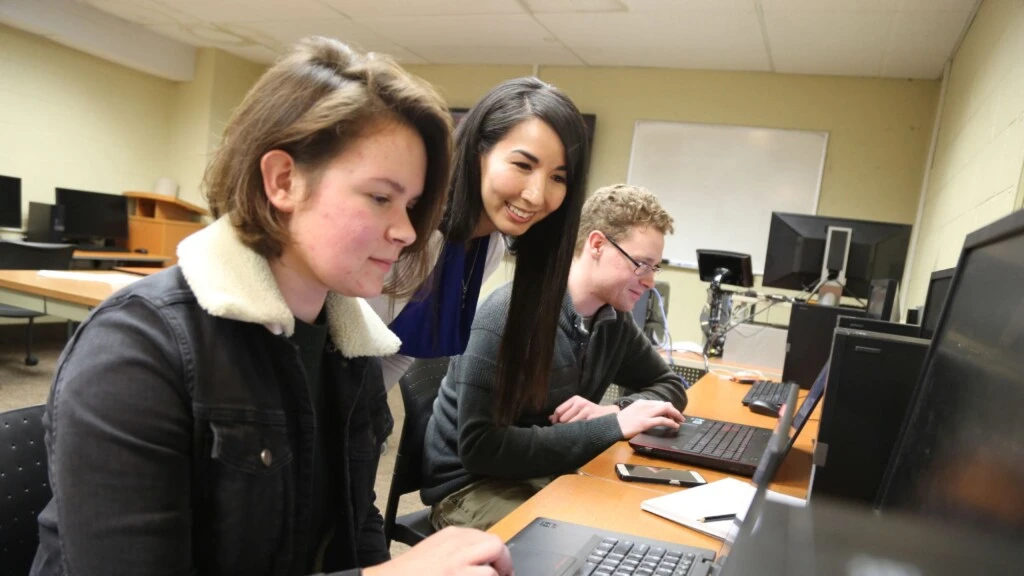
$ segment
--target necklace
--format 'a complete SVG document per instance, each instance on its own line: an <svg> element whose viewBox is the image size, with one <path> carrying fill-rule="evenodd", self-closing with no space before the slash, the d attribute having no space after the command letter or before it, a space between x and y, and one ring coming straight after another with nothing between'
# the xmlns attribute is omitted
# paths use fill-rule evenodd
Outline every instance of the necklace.
<svg viewBox="0 0 1024 576"><path fill-rule="evenodd" d="M461 305L463 310L465 309L467 292L470 283L471 283L473 274L478 256L480 242L477 240L474 247L469 273L463 277L462 284Z"/></svg>

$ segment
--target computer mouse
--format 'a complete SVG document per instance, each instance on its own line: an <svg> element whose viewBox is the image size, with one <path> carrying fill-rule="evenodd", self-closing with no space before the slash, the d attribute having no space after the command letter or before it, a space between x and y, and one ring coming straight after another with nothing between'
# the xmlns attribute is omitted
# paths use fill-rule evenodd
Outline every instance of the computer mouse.
<svg viewBox="0 0 1024 576"><path fill-rule="evenodd" d="M652 436L666 438L672 438L677 436L679 432L679 428L673 428L666 426L655 426L645 431L645 434Z"/></svg>
<svg viewBox="0 0 1024 576"><path fill-rule="evenodd" d="M748 406L751 412L757 414L775 417L779 417L779 406L763 400L753 400Z"/></svg>
<svg viewBox="0 0 1024 576"><path fill-rule="evenodd" d="M144 254L148 254L148 250L145 248L138 248L134 250L135 253Z"/></svg>

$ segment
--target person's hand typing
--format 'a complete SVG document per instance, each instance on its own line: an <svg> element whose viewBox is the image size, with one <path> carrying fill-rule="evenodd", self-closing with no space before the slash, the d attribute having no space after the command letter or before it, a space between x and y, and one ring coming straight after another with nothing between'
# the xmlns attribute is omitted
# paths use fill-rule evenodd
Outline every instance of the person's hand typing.
<svg viewBox="0 0 1024 576"><path fill-rule="evenodd" d="M604 406L594 403L578 395L574 395L557 407L548 420L554 424L574 422L581 420L588 420L608 414L615 413L619 411L618 407L614 405Z"/></svg>
<svg viewBox="0 0 1024 576"><path fill-rule="evenodd" d="M363 570L364 576L401 576L411 574L422 576L510 576L514 574L509 551L499 537L477 530L455 527L448 527L432 535L393 560Z"/></svg>
<svg viewBox="0 0 1024 576"><path fill-rule="evenodd" d="M617 416L620 428L625 439L630 439L638 434L656 426L666 426L675 430L684 419L683 415L669 402L642 399L635 401L619 412Z"/></svg>

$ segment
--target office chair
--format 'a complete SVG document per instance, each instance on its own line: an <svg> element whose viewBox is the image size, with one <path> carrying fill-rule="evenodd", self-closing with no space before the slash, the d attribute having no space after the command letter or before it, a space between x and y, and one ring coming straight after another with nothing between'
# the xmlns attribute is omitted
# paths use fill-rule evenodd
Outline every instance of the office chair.
<svg viewBox="0 0 1024 576"><path fill-rule="evenodd" d="M15 410L0 414L0 520L0 576L28 574L38 547L39 528L37 518L52 496L48 478L47 455L44 442L44 432L42 417L45 406L40 405Z"/></svg>
<svg viewBox="0 0 1024 576"><path fill-rule="evenodd" d="M423 486L422 465L426 428L432 413L432 407L442 381L448 369L449 357L432 359L416 359L399 381L405 412L404 422L397 452L394 470L384 517L384 529L386 541L389 548L392 540L413 546L432 534L434 530L429 520L430 508L421 510L396 518L399 500L402 495L418 491Z"/></svg>
<svg viewBox="0 0 1024 576"><path fill-rule="evenodd" d="M75 247L67 244L58 244L23 242L0 240L0 270L65 270L69 268ZM38 364L38 360L32 353L32 340L34 319L45 315L44 313L15 306L0 304L0 317L22 319L27 319L25 365L34 366Z"/></svg>

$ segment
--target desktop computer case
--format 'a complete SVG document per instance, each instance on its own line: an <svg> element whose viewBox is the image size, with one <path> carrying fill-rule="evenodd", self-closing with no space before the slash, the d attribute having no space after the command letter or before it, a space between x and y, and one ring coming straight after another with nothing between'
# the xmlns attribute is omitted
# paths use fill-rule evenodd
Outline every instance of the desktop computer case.
<svg viewBox="0 0 1024 576"><path fill-rule="evenodd" d="M808 498L830 497L872 505L909 406L910 399L917 384L929 343L926 339L841 328L836 328L830 367L814 454Z"/></svg>
<svg viewBox="0 0 1024 576"><path fill-rule="evenodd" d="M829 357L838 316L864 317L865 309L848 308L835 306L822 306L795 302L792 306L787 335L786 353L782 374L783 381L797 383L802 389L809 389Z"/></svg>

